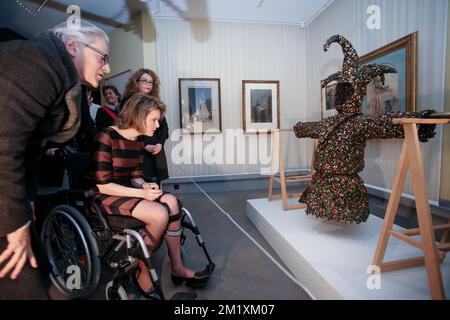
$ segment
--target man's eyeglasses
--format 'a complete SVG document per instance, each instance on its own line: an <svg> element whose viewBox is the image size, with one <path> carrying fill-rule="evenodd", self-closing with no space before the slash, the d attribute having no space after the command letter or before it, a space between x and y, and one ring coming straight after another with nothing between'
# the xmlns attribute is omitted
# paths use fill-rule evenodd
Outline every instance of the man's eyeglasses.
<svg viewBox="0 0 450 320"><path fill-rule="evenodd" d="M85 46L94 51L102 56L102 60L105 66L106 65L109 63L109 55L106 53L86 43L78 41L78 43L79 43Z"/></svg>
<svg viewBox="0 0 450 320"><path fill-rule="evenodd" d="M152 85L153 83L153 81L143 80L138 80L138 82L149 85Z"/></svg>

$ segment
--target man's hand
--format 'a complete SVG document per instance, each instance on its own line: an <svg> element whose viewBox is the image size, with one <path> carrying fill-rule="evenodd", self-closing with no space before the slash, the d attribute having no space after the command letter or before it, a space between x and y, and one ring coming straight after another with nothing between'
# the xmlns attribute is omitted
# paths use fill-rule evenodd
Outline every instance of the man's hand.
<svg viewBox="0 0 450 320"><path fill-rule="evenodd" d="M9 260L5 266L0 271L0 278L4 278L8 273L12 271L10 278L14 280L18 277L26 263L28 260L33 269L38 267L36 259L32 251L30 233L30 226L28 225L17 230L7 235L6 239L8 243L7 247L0 255L0 264L4 263L5 261Z"/></svg>

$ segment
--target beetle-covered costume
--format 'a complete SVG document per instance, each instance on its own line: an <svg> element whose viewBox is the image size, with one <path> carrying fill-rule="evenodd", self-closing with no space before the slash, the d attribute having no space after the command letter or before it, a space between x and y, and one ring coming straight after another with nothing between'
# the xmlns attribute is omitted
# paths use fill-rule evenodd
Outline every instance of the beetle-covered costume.
<svg viewBox="0 0 450 320"><path fill-rule="evenodd" d="M367 85L376 77L380 77L384 83L384 73L396 73L396 70L389 66L374 64L359 66L358 55L350 42L341 36L335 35L328 40L324 46L325 52L334 41L340 44L344 53L344 61L342 70L330 76L322 82L322 88L332 81L337 81L336 94L336 105L337 115L318 122L299 122L294 127L295 135L299 138L309 137L318 140L318 145L314 157L314 168L315 172L308 186L298 201L307 204L306 213L321 218L347 223L361 223L367 220L369 212L367 191L362 180L357 173L364 169L364 150L368 139L377 139L404 138L403 125L395 125L391 119L401 117L417 117L422 115L417 113L391 113L378 116L367 116L361 113L361 108ZM434 135L434 127L422 127L419 133L421 141L425 141Z"/></svg>

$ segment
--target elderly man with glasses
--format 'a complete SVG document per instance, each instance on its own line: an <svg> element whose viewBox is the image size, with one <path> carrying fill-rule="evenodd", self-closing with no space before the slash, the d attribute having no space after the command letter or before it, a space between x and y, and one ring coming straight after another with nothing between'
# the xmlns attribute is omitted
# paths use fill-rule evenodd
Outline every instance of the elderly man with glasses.
<svg viewBox="0 0 450 320"><path fill-rule="evenodd" d="M37 161L47 142L63 143L74 137L80 126L80 108L82 96L81 84L96 88L109 70L108 62L109 38L101 29L89 23L82 21L79 27L63 23L40 35L32 41L18 40L0 44L0 86L2 90L0 97L0 115L2 124L0 128L0 299L44 299L48 297L43 280L36 268L44 269L45 259L36 259L38 250L33 251L37 242L32 232L33 202L36 193Z"/></svg>

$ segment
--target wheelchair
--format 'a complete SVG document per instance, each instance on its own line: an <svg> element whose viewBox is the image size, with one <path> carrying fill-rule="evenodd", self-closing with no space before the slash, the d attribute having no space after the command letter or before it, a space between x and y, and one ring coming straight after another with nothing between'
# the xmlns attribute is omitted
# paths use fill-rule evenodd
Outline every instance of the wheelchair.
<svg viewBox="0 0 450 320"><path fill-rule="evenodd" d="M107 300L127 300L129 283L138 267L137 259L142 260L149 270L156 298L165 299L156 270L152 263L151 255L139 231L146 225L139 220L128 216L109 215L105 213L100 202L95 199L96 190L88 187L86 176L89 160L89 153L78 153L69 147L64 148L65 161L69 183L69 189L61 191L56 196L58 204L54 205L45 219L41 227L41 239L43 243L51 265L50 279L57 289L69 299L78 299L85 298L92 294L98 287L103 268L113 269L115 275L113 279L106 284L105 293ZM197 243L202 249L208 261L204 270L210 277L216 267L207 250L198 228L190 212L179 203L182 212L181 221L182 230L190 230L195 236ZM183 233L181 237L182 246L187 236Z"/></svg>

